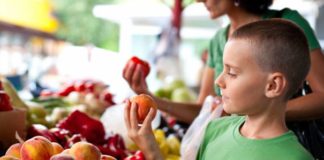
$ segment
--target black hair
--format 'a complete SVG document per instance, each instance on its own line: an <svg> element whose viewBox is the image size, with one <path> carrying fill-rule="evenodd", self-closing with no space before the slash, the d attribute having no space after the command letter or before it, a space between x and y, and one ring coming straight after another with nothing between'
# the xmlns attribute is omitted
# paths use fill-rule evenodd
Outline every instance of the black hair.
<svg viewBox="0 0 324 160"><path fill-rule="evenodd" d="M234 0L234 4L235 3L240 7L247 11L248 12L255 14L261 14L268 10L271 5L272 5L273 1L274 0Z"/></svg>

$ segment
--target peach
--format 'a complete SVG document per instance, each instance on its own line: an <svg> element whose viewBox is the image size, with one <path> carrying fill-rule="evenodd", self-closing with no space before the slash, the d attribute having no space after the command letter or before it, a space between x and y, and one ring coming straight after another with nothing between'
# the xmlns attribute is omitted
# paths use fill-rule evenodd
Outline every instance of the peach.
<svg viewBox="0 0 324 160"><path fill-rule="evenodd" d="M39 160L50 159L50 158L53 154L53 147L50 141L44 137L40 136L36 136L24 142L22 146L20 151L21 159L26 160Z"/></svg>
<svg viewBox="0 0 324 160"><path fill-rule="evenodd" d="M19 158L13 156L7 155L0 157L0 160L19 160Z"/></svg>
<svg viewBox="0 0 324 160"><path fill-rule="evenodd" d="M101 155L101 160L117 160L117 159L109 155Z"/></svg>
<svg viewBox="0 0 324 160"><path fill-rule="evenodd" d="M16 143L12 145L11 145L6 152L5 155L12 156L18 158L19 160L21 156L20 155L20 150L22 146L22 144L20 143Z"/></svg>
<svg viewBox="0 0 324 160"><path fill-rule="evenodd" d="M61 154L69 154L70 149L66 149L62 151Z"/></svg>
<svg viewBox="0 0 324 160"><path fill-rule="evenodd" d="M81 141L82 142L78 142L73 145L72 146L70 149L69 154L75 157L75 159L80 160L100 160L101 154L100 150L95 146L92 144L87 142Z"/></svg>
<svg viewBox="0 0 324 160"><path fill-rule="evenodd" d="M57 155L53 155L50 159L51 160L75 160L75 159L72 155L66 154L55 154Z"/></svg>
<svg viewBox="0 0 324 160"><path fill-rule="evenodd" d="M139 94L141 95L134 96L131 100L131 102L133 102L137 103L138 107L137 114L137 116L139 123L142 123L149 112L151 107L152 107L156 109L157 108L157 104L156 103L151 96L150 96L146 94Z"/></svg>
<svg viewBox="0 0 324 160"><path fill-rule="evenodd" d="M56 142L51 142L51 143L53 147L53 155L61 153L64 149L61 145Z"/></svg>

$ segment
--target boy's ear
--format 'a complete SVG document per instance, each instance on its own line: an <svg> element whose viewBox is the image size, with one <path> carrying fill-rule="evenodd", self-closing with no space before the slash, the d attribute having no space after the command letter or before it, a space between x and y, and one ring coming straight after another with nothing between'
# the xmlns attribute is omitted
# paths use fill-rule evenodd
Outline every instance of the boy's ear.
<svg viewBox="0 0 324 160"><path fill-rule="evenodd" d="M285 77L282 73L276 72L275 73L271 73L268 78L268 81L266 85L265 92L266 97L271 98L273 98L284 95L286 91L287 85L287 81Z"/></svg>

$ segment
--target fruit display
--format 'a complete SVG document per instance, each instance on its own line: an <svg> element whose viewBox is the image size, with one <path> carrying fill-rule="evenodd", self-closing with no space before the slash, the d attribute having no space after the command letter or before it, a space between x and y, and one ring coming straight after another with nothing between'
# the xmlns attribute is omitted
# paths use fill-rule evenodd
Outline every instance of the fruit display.
<svg viewBox="0 0 324 160"><path fill-rule="evenodd" d="M131 102L135 102L138 106L137 113L137 118L139 121L139 123L142 123L149 112L151 107L156 109L157 108L157 104L156 103L152 98L152 97L146 94L135 95L131 100Z"/></svg>
<svg viewBox="0 0 324 160"><path fill-rule="evenodd" d="M21 141L20 143L13 144L6 152L4 156L0 157L1 160L9 159L33 160L116 160L116 158L112 156L104 154L100 151L98 147L92 144L85 141L75 142L70 148L64 149L60 144L53 142L42 136L36 136L25 141Z"/></svg>
<svg viewBox="0 0 324 160"><path fill-rule="evenodd" d="M117 134L109 133L111 134L106 134L102 124L99 120L95 119L80 111L76 110L77 111L72 112L69 116L60 121L55 127L50 129L44 128L39 127L39 125L34 125L28 129L28 139L37 136L41 136L45 137L52 142L55 142L61 145L65 149L71 148L75 143L82 142L84 141L92 144L98 148L101 152L101 153L109 155L119 159L125 158L129 155L128 151L125 146L124 142L121 136Z"/></svg>
<svg viewBox="0 0 324 160"><path fill-rule="evenodd" d="M29 122L26 127L27 139L11 145L5 152L0 159L25 159L74 160L90 159L107 160L145 160L144 154L135 147L131 148L126 147L123 137L115 133L106 133L104 126L98 119L106 108L116 104L113 100L113 94L108 90L108 86L100 82L91 80L79 80L71 82L65 84L64 87L56 91L45 90L40 94L41 96L28 101L21 100L16 91L9 82L5 83L7 90L11 93L6 93L3 85L0 85L0 99L0 108L3 107L8 110L13 110L15 104L22 108L26 109L27 114L27 118ZM157 141L166 160L175 160L179 158L180 139L178 135L172 136L165 128L153 131ZM138 107L138 115L139 123L143 122L151 107L158 108L152 97L142 94L133 97L131 100L137 103Z"/></svg>
<svg viewBox="0 0 324 160"><path fill-rule="evenodd" d="M28 105L31 124L41 124L51 128L57 123L61 120L66 117L75 110L81 111L95 118L99 118L106 108L111 106L115 104L113 100L113 94L109 91L108 86L103 83L99 81L91 80L74 80L63 85L63 87L56 91L44 90L41 92L40 97L33 98L32 100L26 102Z"/></svg>

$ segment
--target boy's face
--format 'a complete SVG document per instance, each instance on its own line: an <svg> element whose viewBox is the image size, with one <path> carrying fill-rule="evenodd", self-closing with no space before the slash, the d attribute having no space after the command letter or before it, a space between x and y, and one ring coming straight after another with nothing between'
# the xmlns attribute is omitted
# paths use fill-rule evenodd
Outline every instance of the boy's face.
<svg viewBox="0 0 324 160"><path fill-rule="evenodd" d="M233 39L229 41L225 46L223 58L224 67L223 71L216 80L215 82L220 88L222 92L223 105L224 109L227 113L236 114L255 114L259 113L263 111L262 106L264 106L265 98L265 90L267 79L267 73L263 72L259 67L256 62L252 52L256 49L246 40L242 39Z"/></svg>

